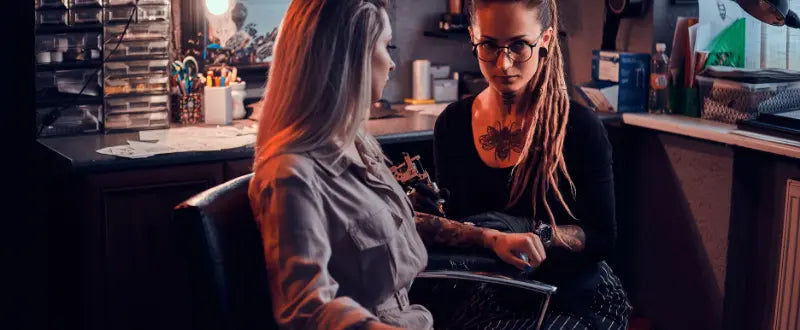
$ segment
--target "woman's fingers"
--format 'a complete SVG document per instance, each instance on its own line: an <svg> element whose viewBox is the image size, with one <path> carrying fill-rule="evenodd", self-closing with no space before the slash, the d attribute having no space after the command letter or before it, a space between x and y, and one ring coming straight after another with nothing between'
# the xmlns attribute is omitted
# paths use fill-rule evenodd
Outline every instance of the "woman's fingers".
<svg viewBox="0 0 800 330"><path fill-rule="evenodd" d="M509 251L509 253L500 256L503 261L521 270L528 271L532 271L532 266L527 262L523 260L517 255Z"/></svg>
<svg viewBox="0 0 800 330"><path fill-rule="evenodd" d="M543 260L546 259L546 254L544 246L540 239L536 234L532 233L528 233L529 236L533 241L535 249L536 249L541 257L541 261L545 261Z"/></svg>
<svg viewBox="0 0 800 330"><path fill-rule="evenodd" d="M526 253L527 257L528 255L529 262L534 268L539 266L541 264L545 257L544 253L540 251L536 248L536 239L529 236L526 233L523 237L521 249L524 249L520 252Z"/></svg>

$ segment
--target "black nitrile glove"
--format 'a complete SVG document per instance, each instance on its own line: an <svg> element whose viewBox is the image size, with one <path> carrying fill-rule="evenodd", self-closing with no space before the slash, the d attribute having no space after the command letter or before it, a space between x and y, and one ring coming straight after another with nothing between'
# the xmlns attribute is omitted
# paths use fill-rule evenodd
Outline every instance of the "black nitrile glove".
<svg viewBox="0 0 800 330"><path fill-rule="evenodd" d="M497 211L490 211L466 217L460 221L465 222L469 222L479 227L494 229L502 232L511 233L524 233L532 231L532 224L530 219L526 218L513 216Z"/></svg>
<svg viewBox="0 0 800 330"><path fill-rule="evenodd" d="M443 211L440 207L438 203L439 200L445 200L449 198L449 191L446 189L440 189L438 193L431 188L424 181L419 181L413 185L414 191L409 194L409 198L415 211L429 214L444 217Z"/></svg>

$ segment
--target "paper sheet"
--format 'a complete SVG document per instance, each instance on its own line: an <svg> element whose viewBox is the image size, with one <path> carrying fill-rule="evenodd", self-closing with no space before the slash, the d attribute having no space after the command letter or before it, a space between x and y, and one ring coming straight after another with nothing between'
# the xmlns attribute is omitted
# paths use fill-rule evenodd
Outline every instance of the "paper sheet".
<svg viewBox="0 0 800 330"><path fill-rule="evenodd" d="M127 145L114 146L97 150L98 153L126 158L143 158L161 154L188 152L215 151L243 147L255 143L257 131L257 125L239 128L230 126L220 127L186 127L173 129L146 131L140 131L140 141L129 140Z"/></svg>
<svg viewBox="0 0 800 330"><path fill-rule="evenodd" d="M417 111L421 114L427 115L434 116L438 117L445 109L449 104L447 103L440 103L436 104L432 104L412 105L405 106L405 110L412 111Z"/></svg>
<svg viewBox="0 0 800 330"><path fill-rule="evenodd" d="M778 143L791 146L800 147L800 141L792 140L774 136L757 133L748 131L740 130L734 130L730 133L734 134L748 137L770 142Z"/></svg>
<svg viewBox="0 0 800 330"><path fill-rule="evenodd" d="M787 44L788 32L787 27L780 27L764 24L762 39L762 59L761 68L770 68L787 69Z"/></svg>
<svg viewBox="0 0 800 330"><path fill-rule="evenodd" d="M762 43L761 38L762 23L745 12L735 1L723 0L698 0L699 18L700 24L708 24L708 34L712 40L723 30L739 19L744 17L746 27L745 40L745 68L761 68Z"/></svg>

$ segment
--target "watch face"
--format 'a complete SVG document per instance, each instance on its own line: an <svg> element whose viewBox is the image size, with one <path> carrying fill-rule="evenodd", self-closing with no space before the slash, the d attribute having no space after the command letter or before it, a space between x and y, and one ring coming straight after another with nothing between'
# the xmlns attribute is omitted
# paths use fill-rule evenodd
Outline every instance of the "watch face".
<svg viewBox="0 0 800 330"><path fill-rule="evenodd" d="M549 225L543 224L542 223L537 230L537 234L543 242L548 242L552 240L552 229Z"/></svg>

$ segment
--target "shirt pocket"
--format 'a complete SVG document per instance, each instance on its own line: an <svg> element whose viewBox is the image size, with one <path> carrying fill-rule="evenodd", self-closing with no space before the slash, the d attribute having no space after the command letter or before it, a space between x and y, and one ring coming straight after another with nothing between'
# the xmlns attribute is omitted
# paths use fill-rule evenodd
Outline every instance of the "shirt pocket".
<svg viewBox="0 0 800 330"><path fill-rule="evenodd" d="M362 292L368 304L376 304L380 303L394 292L398 282L398 267L394 249L395 241L401 238L401 227L404 219L392 215L388 207L383 207L372 212L367 216L355 219L347 231L358 252L358 264L362 282Z"/></svg>

